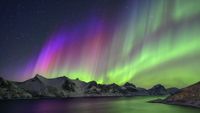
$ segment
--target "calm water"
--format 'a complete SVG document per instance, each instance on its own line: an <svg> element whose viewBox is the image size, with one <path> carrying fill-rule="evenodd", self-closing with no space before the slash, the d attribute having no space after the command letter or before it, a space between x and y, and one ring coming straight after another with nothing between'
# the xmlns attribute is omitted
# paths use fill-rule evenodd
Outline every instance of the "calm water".
<svg viewBox="0 0 200 113"><path fill-rule="evenodd" d="M156 98L158 97L129 97L124 97L122 98L86 98L66 99L53 99L33 100L27 100L7 101L0 101L0 112L3 113L200 113L200 109L179 106L169 105L150 103L145 102Z"/></svg>

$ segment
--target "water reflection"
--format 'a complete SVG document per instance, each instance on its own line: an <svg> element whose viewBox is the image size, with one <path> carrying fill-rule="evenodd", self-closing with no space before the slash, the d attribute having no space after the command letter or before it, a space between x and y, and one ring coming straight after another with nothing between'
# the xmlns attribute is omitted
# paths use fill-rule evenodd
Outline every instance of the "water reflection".
<svg viewBox="0 0 200 113"><path fill-rule="evenodd" d="M148 103L145 101L151 100L156 98L158 97L140 97L126 98L122 97L124 98L86 98L66 99L52 99L34 100L30 100L4 101L0 101L0 109L2 113L15 113L13 112L22 113L199 113L200 109L185 107L169 105L159 104Z"/></svg>

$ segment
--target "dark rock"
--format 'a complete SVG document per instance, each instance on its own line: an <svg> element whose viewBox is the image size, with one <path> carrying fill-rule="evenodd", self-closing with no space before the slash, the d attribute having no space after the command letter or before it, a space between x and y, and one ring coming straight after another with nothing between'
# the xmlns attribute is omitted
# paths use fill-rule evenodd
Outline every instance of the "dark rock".
<svg viewBox="0 0 200 113"><path fill-rule="evenodd" d="M133 92L137 92L138 91L135 85L132 84L128 82L127 82L122 86L124 87L123 90L124 88L123 93L125 92L128 93L129 91L129 93Z"/></svg>
<svg viewBox="0 0 200 113"><path fill-rule="evenodd" d="M128 82L127 82L122 86L127 87L132 87L136 88L136 86Z"/></svg>
<svg viewBox="0 0 200 113"><path fill-rule="evenodd" d="M97 82L95 81L91 81L89 82L88 82L85 88L85 93L88 94L99 94L100 92L100 90L97 86Z"/></svg>
<svg viewBox="0 0 200 113"><path fill-rule="evenodd" d="M9 82L0 77L0 87L10 87L11 85Z"/></svg>
<svg viewBox="0 0 200 113"><path fill-rule="evenodd" d="M114 83L112 84L111 84L107 86L109 90L110 93L120 93L120 91L121 87L118 85Z"/></svg>
<svg viewBox="0 0 200 113"><path fill-rule="evenodd" d="M79 80L79 78L76 78L76 80Z"/></svg>
<svg viewBox="0 0 200 113"><path fill-rule="evenodd" d="M163 99L157 99L148 101L150 103L162 103L163 101Z"/></svg>
<svg viewBox="0 0 200 113"><path fill-rule="evenodd" d="M92 81L88 82L88 83L86 88L89 89L94 86L95 87L97 87L97 82L95 81Z"/></svg>
<svg viewBox="0 0 200 113"><path fill-rule="evenodd" d="M66 90L73 91L74 92L75 91L74 86L75 88L75 83L74 83L67 79L62 86L62 88Z"/></svg>
<svg viewBox="0 0 200 113"><path fill-rule="evenodd" d="M103 84L98 84L98 86L96 87L100 88L101 92L104 93L108 92L109 90L108 86Z"/></svg>
<svg viewBox="0 0 200 113"><path fill-rule="evenodd" d="M109 84L107 85L103 84L99 84L96 86L100 91L102 93L114 93L119 94L121 89L122 88L118 85L114 83L113 84Z"/></svg>
<svg viewBox="0 0 200 113"><path fill-rule="evenodd" d="M160 84L153 86L152 88L148 90L149 94L152 95L167 95L168 93L164 86L163 86Z"/></svg>
<svg viewBox="0 0 200 113"><path fill-rule="evenodd" d="M147 91L145 88L137 88L137 95L139 95L144 96L149 95L148 89Z"/></svg>
<svg viewBox="0 0 200 113"><path fill-rule="evenodd" d="M167 91L170 95L173 95L181 91L180 89L174 87L172 88L168 88Z"/></svg>
<svg viewBox="0 0 200 113"><path fill-rule="evenodd" d="M85 88L85 93L88 94L100 94L101 92L101 90L95 86L90 87L92 88L86 89Z"/></svg>
<svg viewBox="0 0 200 113"><path fill-rule="evenodd" d="M9 81L5 80L1 78L0 79L0 97L3 99L13 99L28 98L32 98L32 95L24 90L20 88L13 83Z"/></svg>
<svg viewBox="0 0 200 113"><path fill-rule="evenodd" d="M197 83L182 89L178 92L170 96L163 100L163 103L170 104L174 104L188 106L196 107L200 108L200 82Z"/></svg>

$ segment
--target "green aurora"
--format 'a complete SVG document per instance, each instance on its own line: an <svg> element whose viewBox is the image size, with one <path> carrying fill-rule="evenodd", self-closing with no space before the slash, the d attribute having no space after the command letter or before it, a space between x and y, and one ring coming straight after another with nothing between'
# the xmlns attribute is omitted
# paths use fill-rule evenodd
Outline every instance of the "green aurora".
<svg viewBox="0 0 200 113"><path fill-rule="evenodd" d="M119 12L121 16L117 24L112 33L106 34L104 29L106 25L101 25L102 27L94 27L98 32L87 34L88 37L96 37L93 39L89 39L85 38L80 48L74 47L73 45L59 44L58 48L56 44L61 37L52 36L41 51L38 60L37 60L32 73L34 74L38 73L46 76L52 78L64 75L71 78L79 78L80 80L89 81L94 80L100 83L112 83L123 84L128 81L133 83L141 87L151 87L152 85L160 83L168 87L174 86L181 87L200 81L200 0L150 0L144 1L140 0L137 5L134 1L133 7L129 8L131 11L123 11ZM74 51L78 52L79 57L74 58L75 54ZM66 53L65 48L69 48ZM93 32L90 28L87 30Z"/></svg>
<svg viewBox="0 0 200 113"><path fill-rule="evenodd" d="M135 83L140 86L148 87L156 83L161 83L167 86L180 86L191 84L200 80L200 69L199 71L200 63L200 6L199 8L200 1L196 0L188 1L190 0L178 0L174 1L165 1L153 2L148 6L148 10L144 10L138 20L136 20L138 24L135 25L135 21L131 24L126 35L123 48L122 55L126 56L127 53L129 57L132 51L140 45L140 51L133 57L128 58L129 60L121 66L121 65L112 70L108 71L109 80L119 83L123 83L126 81L130 81ZM134 20L134 16L130 20Z"/></svg>

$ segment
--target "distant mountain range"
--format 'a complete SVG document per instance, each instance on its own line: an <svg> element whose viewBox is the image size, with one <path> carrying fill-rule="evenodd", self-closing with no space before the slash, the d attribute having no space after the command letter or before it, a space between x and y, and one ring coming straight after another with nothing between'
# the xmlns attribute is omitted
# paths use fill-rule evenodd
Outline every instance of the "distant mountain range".
<svg viewBox="0 0 200 113"><path fill-rule="evenodd" d="M114 83L112 84L99 84L95 81L85 82L78 79L71 79L67 77L61 77L50 79L48 79L40 75L36 75L35 77L30 79L23 82L19 82L9 81L2 78L0 78L0 99L27 99L50 98L58 98L81 97L111 97L116 96L114 97L121 96L150 96L169 95L167 98L163 99L159 99L151 101L149 102L158 103L171 104L189 106L196 107L200 108L200 82L197 83L182 89L175 88L170 88L166 89L165 87L160 84L158 84L149 89L148 89L137 87L133 84L128 82L121 86L118 85Z"/></svg>
<svg viewBox="0 0 200 113"><path fill-rule="evenodd" d="M114 83L112 84L98 84L95 81L85 82L78 79L73 80L66 77L62 77L50 79L48 79L40 75L36 75L35 77L30 79L23 82L16 82L5 80L2 78L0 78L0 99L23 99L44 98L57 98L78 97L92 97L113 96L137 96L160 95L164 95L173 94L180 90L176 88L171 88L167 89L163 86L159 84L154 86L150 89L141 88L134 85L128 82L121 86L118 85Z"/></svg>
<svg viewBox="0 0 200 113"><path fill-rule="evenodd" d="M172 104L177 105L188 106L200 108L200 82L196 83L192 85L182 89L175 93L169 96L165 99L159 99L151 101L149 102L157 103Z"/></svg>

